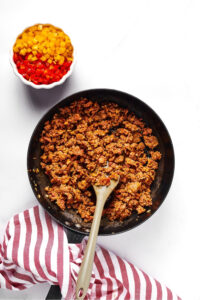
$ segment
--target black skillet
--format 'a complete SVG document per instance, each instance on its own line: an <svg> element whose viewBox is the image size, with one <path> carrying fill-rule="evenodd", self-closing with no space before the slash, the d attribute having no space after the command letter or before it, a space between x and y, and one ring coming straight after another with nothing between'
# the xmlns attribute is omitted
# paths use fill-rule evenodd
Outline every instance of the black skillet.
<svg viewBox="0 0 200 300"><path fill-rule="evenodd" d="M153 129L153 133L158 138L159 144L159 150L162 154L162 158L159 164L155 180L151 186L153 203L151 209L140 215L134 213L128 218L122 222L115 221L111 222L105 218L102 218L99 235L107 235L120 233L132 229L148 219L160 206L164 200L170 188L173 177L175 160L174 159L174 152L172 142L169 134L164 124L157 114L146 104L134 96L116 90L106 89L94 89L79 92L68 97L63 100L50 109L40 120L33 133L29 144L27 160L28 174L31 186L36 197L39 202L43 207L55 220L66 228L69 242L74 243L80 243L85 234L87 236L91 224L84 223L74 210L61 211L56 204L49 201L44 190L45 186L49 185L49 179L43 172L40 166L40 157L42 153L39 140L42 129L45 121L50 120L56 112L59 112L59 108L68 105L75 100L85 97L93 101L102 102L114 102L127 109L135 113L137 116L142 118L149 127ZM52 286L48 294L46 299L61 299L60 290L58 286ZM39 174L37 171L34 170L39 170Z"/></svg>
<svg viewBox="0 0 200 300"><path fill-rule="evenodd" d="M133 112L139 117L141 117L149 127L153 129L153 134L158 138L159 144L159 150L162 154L162 158L159 164L155 180L151 186L152 194L153 204L150 210L140 215L133 213L132 215L122 222L116 221L112 222L105 218L102 218L102 220L99 232L100 235L107 235L120 233L132 229L148 219L160 206L164 200L169 190L173 178L174 168L174 152L172 142L168 132L164 124L157 114L146 104L137 98L124 92L108 89L94 89L79 92L68 97L63 100L50 109L42 118L37 125L33 133L29 144L27 161L28 167L28 174L31 186L36 197L39 202L48 213L58 222L66 228L69 229L78 234L87 235L91 224L84 223L74 210L69 210L61 211L55 203L49 201L44 190L45 186L49 185L49 179L44 173L40 166L40 157L42 153L39 140L43 127L45 121L51 119L56 112L59 112L59 108L68 105L75 100L85 97L93 101L102 102L115 102ZM38 173L33 171L39 169Z"/></svg>

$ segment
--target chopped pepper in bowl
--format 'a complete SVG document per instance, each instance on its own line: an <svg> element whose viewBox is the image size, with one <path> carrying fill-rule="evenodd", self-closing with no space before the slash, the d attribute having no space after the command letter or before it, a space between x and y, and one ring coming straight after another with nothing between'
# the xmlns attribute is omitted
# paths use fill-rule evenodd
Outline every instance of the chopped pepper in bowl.
<svg viewBox="0 0 200 300"><path fill-rule="evenodd" d="M14 63L14 71L18 73L23 82L37 88L43 87L48 88L52 87L61 83L71 74L74 61L74 48L68 35L64 33L64 31L50 24L37 24L25 29L18 37L13 47L13 55L12 59Z"/></svg>

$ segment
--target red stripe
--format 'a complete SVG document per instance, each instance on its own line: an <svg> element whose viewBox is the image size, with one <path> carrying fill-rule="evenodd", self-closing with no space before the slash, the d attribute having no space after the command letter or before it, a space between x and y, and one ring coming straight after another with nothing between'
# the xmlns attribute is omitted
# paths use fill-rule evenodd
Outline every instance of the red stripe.
<svg viewBox="0 0 200 300"><path fill-rule="evenodd" d="M167 288L166 287L167 291L167 299L169 300L173 300L173 296L171 290Z"/></svg>
<svg viewBox="0 0 200 300"><path fill-rule="evenodd" d="M14 269L9 269L9 272L12 272L12 276L13 276L21 280L26 281L29 283L35 284L35 283L32 278L28 275L17 272L16 269L12 268ZM45 282L44 280L43 282Z"/></svg>
<svg viewBox="0 0 200 300"><path fill-rule="evenodd" d="M101 248L101 250L107 264L107 267L109 271L110 277L114 278L116 281L116 282L118 281L116 277L115 270L115 268L114 268L112 260L109 254L105 249ZM107 299L112 299L113 285L113 284L110 278L106 278L108 286L108 293L109 293L107 297ZM118 287L119 289L119 286ZM119 294L118 295L119 297Z"/></svg>
<svg viewBox="0 0 200 300"><path fill-rule="evenodd" d="M69 268L70 268L69 273L70 274L69 279L69 286L67 294L66 299L70 299L71 295L72 292L73 294L72 288L73 290L74 283L76 282L78 274L73 269L72 267L71 269L71 263L75 263L75 255L73 255L74 249L75 247L79 249L76 250L79 255L80 251L80 247L76 244L74 244L72 245L68 244L69 254L69 261L70 259Z"/></svg>
<svg viewBox="0 0 200 300"><path fill-rule="evenodd" d="M66 299L70 299L71 294L73 291L72 292L73 285L72 276L74 275L72 275L74 271L72 273L71 264L73 262L74 262L73 254L72 251L72 247L71 249L70 244L68 244L69 254L69 266L70 270L69 271L70 276L69 277L69 287L68 292L66 298Z"/></svg>
<svg viewBox="0 0 200 300"><path fill-rule="evenodd" d="M103 294L101 292L101 288L102 284L101 280L97 279L96 278L94 282L95 284L95 291L94 295L95 299L99 299L101 296L99 295Z"/></svg>
<svg viewBox="0 0 200 300"><path fill-rule="evenodd" d="M24 250L23 254L24 266L25 270L26 270L30 271L29 254L30 245L31 241L32 229L32 227L30 219L29 211L27 210L25 211L24 212L24 218L26 226L26 236Z"/></svg>
<svg viewBox="0 0 200 300"><path fill-rule="evenodd" d="M6 271L1 270L0 273L3 277L5 281L6 287L8 289L12 289L12 287L8 280L8 278L5 272Z"/></svg>
<svg viewBox="0 0 200 300"><path fill-rule="evenodd" d="M112 261L110 258L109 254L108 253L105 249L101 248L100 251L101 249L102 254L104 257L106 261L110 276L114 278L115 280L115 276L114 267ZM107 295L106 299L112 299L113 287L113 283L111 279L109 278L111 277L106 277L104 272L104 268L103 264L101 264L103 271L103 273L101 278L106 280L107 284ZM99 262L101 263L100 260Z"/></svg>
<svg viewBox="0 0 200 300"><path fill-rule="evenodd" d="M75 251L77 251L78 252L74 254L78 256L77 257L78 258L81 258L82 260L82 255L84 255L83 244L74 244L75 247L79 249ZM76 256L74 259L73 257L73 260L76 259Z"/></svg>
<svg viewBox="0 0 200 300"><path fill-rule="evenodd" d="M27 211L24 211L24 219L26 226L26 238L25 243L23 256L24 264L24 269L32 273L32 275L35 281L39 283L42 283L43 281L37 279L35 275L32 272L30 268L30 263L29 259L30 248L32 232L32 228L31 219L30 215L29 210L25 210Z"/></svg>
<svg viewBox="0 0 200 300"><path fill-rule="evenodd" d="M5 231L8 241L10 238L9 228L10 226L10 222L9 222L6 228L6 231Z"/></svg>
<svg viewBox="0 0 200 300"><path fill-rule="evenodd" d="M34 207L34 214L36 223L37 233L37 239L34 251L34 259L35 265L37 269L39 276L48 281L49 280L43 271L43 270L40 264L40 259L39 257L40 249L43 237L43 231L41 222L39 212L39 207L38 206Z"/></svg>
<svg viewBox="0 0 200 300"><path fill-rule="evenodd" d="M69 275L70 273L69 278L68 289L66 297L66 299L70 299L70 297L72 294L73 293L72 288L72 279L71 274L71 270L70 268Z"/></svg>
<svg viewBox="0 0 200 300"><path fill-rule="evenodd" d="M68 289L66 297L66 299L70 299L72 294L73 294L73 285L72 276L71 263L73 260L72 250L71 249L69 244L68 243L69 255L69 278Z"/></svg>
<svg viewBox="0 0 200 300"><path fill-rule="evenodd" d="M25 288L25 286L23 284L14 282L10 280L8 276L5 271L0 271L0 275L1 273L4 278L5 278L6 282L6 288L12 290L13 288L14 287L20 290L26 289Z"/></svg>
<svg viewBox="0 0 200 300"><path fill-rule="evenodd" d="M124 288L125 287L127 291L125 298L126 300L130 299L129 284L129 282L126 268L125 264L122 259L117 256L118 262L120 267L121 273L123 284Z"/></svg>
<svg viewBox="0 0 200 300"><path fill-rule="evenodd" d="M6 238L4 237L3 247L4 249L4 253L2 254L6 260L7 258L7 251ZM10 236L9 229L10 222L9 222L6 228L5 234L7 238L8 242L10 240Z"/></svg>
<svg viewBox="0 0 200 300"><path fill-rule="evenodd" d="M140 270L142 273L145 279L146 285L146 300L151 300L152 290L152 285L148 275L144 272Z"/></svg>
<svg viewBox="0 0 200 300"><path fill-rule="evenodd" d="M1 244L0 245L0 265L2 263L2 259L4 256L4 252L2 248L3 248ZM2 258L1 259L1 257L2 257Z"/></svg>
<svg viewBox="0 0 200 300"><path fill-rule="evenodd" d="M21 228L19 220L19 215L15 215L14 218L14 238L13 243L12 256L12 260L17 266L18 264L18 253L19 243Z"/></svg>
<svg viewBox="0 0 200 300"><path fill-rule="evenodd" d="M116 272L115 274L115 269L113 264L112 259L108 251L104 249L105 253L107 253L107 258L109 263L108 266L109 266L109 270L111 271L110 273L113 278L115 279L117 286L118 295L116 296L119 298L123 292L124 289L123 284L117 277ZM112 266L111 269L109 264L112 263Z"/></svg>
<svg viewBox="0 0 200 300"><path fill-rule="evenodd" d="M73 288L73 294L75 294L75 288L78 276L78 274L74 269L73 271L75 278L74 277L72 283L71 288ZM74 298L71 297L67 298L66 296L66 300L73 298L72 299Z"/></svg>
<svg viewBox="0 0 200 300"><path fill-rule="evenodd" d="M57 261L57 276L60 287L62 288L63 282L63 230L59 224L58 227L58 244Z"/></svg>
<svg viewBox="0 0 200 300"><path fill-rule="evenodd" d="M130 264L130 266L132 270L134 279L135 289L135 300L140 299L140 279L138 274L134 266L135 265Z"/></svg>
<svg viewBox="0 0 200 300"><path fill-rule="evenodd" d="M70 262L73 262L73 256L72 251L69 246L69 258Z"/></svg>
<svg viewBox="0 0 200 300"><path fill-rule="evenodd" d="M48 242L46 247L45 256L45 262L48 273L52 276L56 278L56 276L55 272L51 270L51 266L52 254L51 254L54 241L54 232L51 220L49 216L45 212L45 218L48 230Z"/></svg>
<svg viewBox="0 0 200 300"><path fill-rule="evenodd" d="M157 300L163 299L162 298L162 290L161 285L156 279L155 281L157 289Z"/></svg>
<svg viewBox="0 0 200 300"><path fill-rule="evenodd" d="M3 257L7 258L7 251L6 238L4 237L3 243L2 247L0 244L0 252Z"/></svg>
<svg viewBox="0 0 200 300"><path fill-rule="evenodd" d="M6 227L5 234L7 238L8 242L9 241L11 237L10 234L9 230L10 226L10 224L11 220ZM14 220L14 217L13 218Z"/></svg>
<svg viewBox="0 0 200 300"><path fill-rule="evenodd" d="M6 263L4 260L3 264L5 267L9 267L15 264L13 263Z"/></svg>
<svg viewBox="0 0 200 300"><path fill-rule="evenodd" d="M97 255L95 255L94 260L94 262L99 273L99 275L102 279L104 275L104 271ZM97 299L102 297L102 293L101 288L102 282L96 279L95 281L96 287L96 295Z"/></svg>
<svg viewBox="0 0 200 300"><path fill-rule="evenodd" d="M89 300L92 292L92 289L94 285L91 281L90 282L87 293L90 293L90 297L88 294L87 297ZM93 275L90 277L94 279L96 277ZM95 282L95 281L96 280L92 281Z"/></svg>
<svg viewBox="0 0 200 300"><path fill-rule="evenodd" d="M75 279L79 278L78 277L78 274L74 269L73 271L76 278Z"/></svg>
<svg viewBox="0 0 200 300"><path fill-rule="evenodd" d="M73 254L74 250L74 246L78 246L74 244L75 245L69 244L68 243L69 255L70 262L74 262L75 259ZM79 247L76 248L78 248L77 252L79 252L80 248L79 250Z"/></svg>

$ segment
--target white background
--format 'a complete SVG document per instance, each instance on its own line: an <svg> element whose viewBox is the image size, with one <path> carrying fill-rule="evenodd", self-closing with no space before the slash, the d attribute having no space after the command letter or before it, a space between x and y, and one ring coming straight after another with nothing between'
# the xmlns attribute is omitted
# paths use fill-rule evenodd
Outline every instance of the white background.
<svg viewBox="0 0 200 300"><path fill-rule="evenodd" d="M98 242L136 265L171 288L184 299L193 300L200 299L199 280L200 258L200 198L199 194L200 180L199 172L200 124L200 20L199 16L200 4L198 0L184 0L96 1L16 1L0 0L0 144L0 236L2 240L5 225L12 215L37 204L28 181L26 167L26 157L29 140L35 126L42 115L53 105L64 97L80 90L91 88L114 88L130 93L143 100L158 113L168 128L174 144L176 159L175 175L171 189L164 203L156 214L141 226L126 233L110 237L99 237ZM71 78L61 87L48 91L39 91L28 88L13 74L9 61L9 51L16 37L24 28L38 22L49 22L60 27L73 38L77 53L77 63ZM44 284L22 292L13 292L0 290L0 299L44 299L49 289L48 285Z"/></svg>

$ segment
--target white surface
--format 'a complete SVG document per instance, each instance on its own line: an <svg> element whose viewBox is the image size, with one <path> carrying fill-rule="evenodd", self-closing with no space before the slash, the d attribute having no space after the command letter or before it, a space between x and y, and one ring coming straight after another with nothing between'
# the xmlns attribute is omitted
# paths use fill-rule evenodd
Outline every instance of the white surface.
<svg viewBox="0 0 200 300"><path fill-rule="evenodd" d="M54 104L66 96L83 89L100 87L114 88L133 94L147 103L158 113L165 123L171 135L175 147L176 163L175 175L172 187L163 205L155 215L142 225L132 231L112 237L99 237L99 243L132 262L168 286L185 299L192 300L200 299L199 280L200 258L200 240L199 236L200 220L199 216L200 206L199 192L200 104L200 91L199 87L200 75L200 52L199 31L200 23L199 14L200 4L198 0L106 1L16 1L0 0L0 57L1 61L0 68L1 97L0 104L0 139L1 143L0 154L0 197L1 201L0 218L0 230L1 238L6 223L12 215L36 204L26 173L26 156L29 139L35 126L42 115ZM49 22L61 27L67 32L69 28L77 47L77 63L72 75L63 86L49 91L33 90L26 86L15 76L9 63L9 49L14 39L21 29L37 22ZM19 293L0 290L0 299L44 299L49 285L42 285Z"/></svg>

